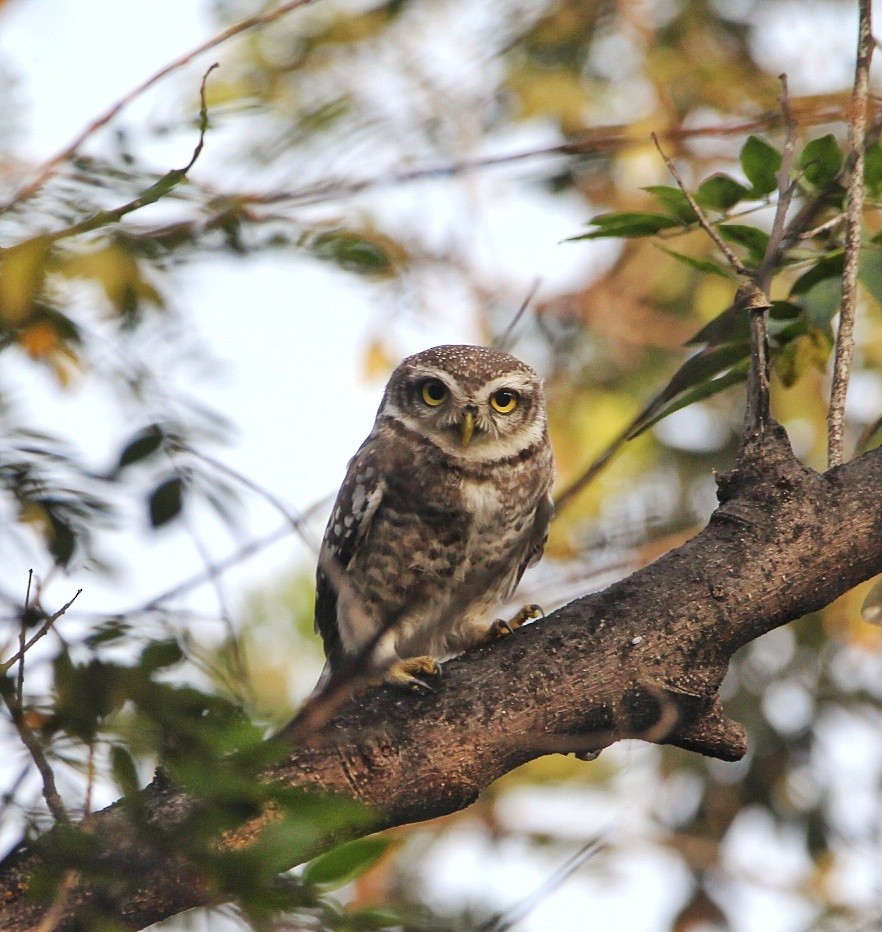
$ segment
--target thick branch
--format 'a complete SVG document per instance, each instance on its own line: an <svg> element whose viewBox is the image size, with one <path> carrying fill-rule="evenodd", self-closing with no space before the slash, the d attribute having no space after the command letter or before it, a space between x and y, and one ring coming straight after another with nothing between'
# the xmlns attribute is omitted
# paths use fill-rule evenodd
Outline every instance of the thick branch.
<svg viewBox="0 0 882 932"><path fill-rule="evenodd" d="M882 571L882 451L877 450L821 476L795 461L781 427L771 422L762 440L747 443L736 470L720 479L720 506L705 529L688 543L607 590L574 601L547 618L490 647L479 649L447 664L442 688L428 696L403 695L384 687L349 704L309 745L298 747L266 776L289 784L354 797L375 808L378 828L427 819L467 807L492 781L530 759L555 750L596 749L623 737L637 736L731 760L745 753L744 731L724 717L716 694L734 651L765 632L822 607L858 583ZM137 880L137 890L102 893L105 906L110 896L126 924L137 928L207 901L210 896L188 865L160 854L128 827L123 809L118 805L93 816L92 831L107 846L103 860ZM24 892L40 861L38 844L13 855L0 869L0 928L16 930L34 927L47 907L31 904ZM196 803L164 781L156 780L142 792L141 801L155 827L174 828ZM262 822L250 822L223 843L243 846L260 833ZM70 897L65 922L93 893L82 886Z"/></svg>

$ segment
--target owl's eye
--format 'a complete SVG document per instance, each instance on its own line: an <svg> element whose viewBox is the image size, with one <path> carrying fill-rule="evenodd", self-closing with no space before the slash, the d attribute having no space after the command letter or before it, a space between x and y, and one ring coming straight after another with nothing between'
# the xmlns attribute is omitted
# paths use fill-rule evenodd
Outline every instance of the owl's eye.
<svg viewBox="0 0 882 932"><path fill-rule="evenodd" d="M492 394L490 399L491 406L498 412L502 414L508 414L514 411L517 406L519 401L519 397L517 393L511 390L505 389L501 389Z"/></svg>
<svg viewBox="0 0 882 932"><path fill-rule="evenodd" d="M422 383L421 390L421 398L428 406L435 407L440 405L446 400L448 393L447 387L439 379L428 379Z"/></svg>

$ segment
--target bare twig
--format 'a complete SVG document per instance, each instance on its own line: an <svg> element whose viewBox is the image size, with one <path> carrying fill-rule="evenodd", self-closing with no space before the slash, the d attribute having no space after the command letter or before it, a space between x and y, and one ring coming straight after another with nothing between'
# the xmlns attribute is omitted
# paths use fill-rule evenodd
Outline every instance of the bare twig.
<svg viewBox="0 0 882 932"><path fill-rule="evenodd" d="M603 838L599 837L590 841L552 873L534 892L503 912L495 915L478 927L478 932L507 932L524 919L553 892L564 884L578 869L603 848L604 842Z"/></svg>
<svg viewBox="0 0 882 932"><path fill-rule="evenodd" d="M80 873L75 870L68 870L64 875L58 887L53 901L34 932L54 932L65 917L71 897L74 892L79 881Z"/></svg>
<svg viewBox="0 0 882 932"><path fill-rule="evenodd" d="M752 279L753 273L747 269L731 248L722 238L717 231L707 219L694 197L687 189L679 172L671 159L662 148L657 135L652 132L651 137L666 166L695 213L700 226L723 254L734 270L741 276Z"/></svg>
<svg viewBox="0 0 882 932"><path fill-rule="evenodd" d="M18 667L16 687L16 701L20 709L23 701L24 675L26 647L26 624L28 619L30 604L31 589L33 580L33 569L29 569L25 600L22 615L19 636Z"/></svg>
<svg viewBox="0 0 882 932"><path fill-rule="evenodd" d="M499 338L493 342L493 345L500 350L506 350L510 343L511 338L516 328L526 312L538 289L541 283L541 278L537 277L534 281L517 311Z"/></svg>
<svg viewBox="0 0 882 932"><path fill-rule="evenodd" d="M313 0L291 0L275 9L246 18L221 31L205 42L168 63L138 85L82 130L69 144L40 166L34 178L16 193L11 200L0 209L0 213L26 200L35 194L56 171L60 165L74 155L86 140L116 117L118 113L139 96L166 77L183 67L199 56L217 47L233 37L251 29L266 25L301 7L308 5Z"/></svg>
<svg viewBox="0 0 882 932"><path fill-rule="evenodd" d="M68 611L83 590L79 588L71 599L57 611L46 619L35 633L14 655L0 664L0 677L17 662L41 639L50 631L55 622Z"/></svg>
<svg viewBox="0 0 882 932"><path fill-rule="evenodd" d="M28 751L41 777L43 795L50 812L57 822L64 823L69 821L66 809L56 786L53 772L41 744L29 727L25 720L22 706L16 700L14 688L6 677L0 677L0 693L9 710L13 724L22 742Z"/></svg>
<svg viewBox="0 0 882 932"><path fill-rule="evenodd" d="M187 164L181 168L170 170L136 198L118 207L108 210L102 210L74 224L49 234L47 238L53 242L66 238L95 230L119 221L126 215L156 202L167 195L179 184L183 181L203 150L205 136L208 126L208 117L206 99L206 84L208 76L219 66L215 63L203 75L200 92L199 135L197 143Z"/></svg>
<svg viewBox="0 0 882 932"><path fill-rule="evenodd" d="M436 178L448 178L540 158L577 157L616 153L642 144L642 139L626 124L589 131L562 144L530 148L508 153L434 164L419 165L385 175L349 181L339 177L290 191L250 192L229 195L231 201L241 205L257 205L286 204L302 206L353 196L365 191ZM779 125L781 121L780 113L768 113L755 119L734 124L699 127L673 127L658 134L661 140L669 142L693 139L738 136ZM842 120L842 107L809 113L801 119L805 126ZM223 192L213 192L213 196L227 197Z"/></svg>
<svg viewBox="0 0 882 932"><path fill-rule="evenodd" d="M843 441L844 410L854 346L853 333L857 299L857 282L864 196L864 158L870 66L874 47L871 19L871 0L859 0L859 23L857 57L852 98L851 116L848 126L849 154L849 172L845 216L845 250L842 283L842 297L836 343L828 420L828 466L840 466L844 460Z"/></svg>

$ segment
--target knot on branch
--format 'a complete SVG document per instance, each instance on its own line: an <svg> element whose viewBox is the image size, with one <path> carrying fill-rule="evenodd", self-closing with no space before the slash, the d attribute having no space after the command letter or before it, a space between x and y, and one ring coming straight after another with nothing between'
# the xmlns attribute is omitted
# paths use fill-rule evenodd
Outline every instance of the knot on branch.
<svg viewBox="0 0 882 932"><path fill-rule="evenodd" d="M746 431L742 441L742 445L734 468L730 471L717 476L717 497L721 505L742 494L747 495L754 493L759 486L777 484L783 479L792 481L808 471L795 457L785 429L774 419L769 418L764 425Z"/></svg>

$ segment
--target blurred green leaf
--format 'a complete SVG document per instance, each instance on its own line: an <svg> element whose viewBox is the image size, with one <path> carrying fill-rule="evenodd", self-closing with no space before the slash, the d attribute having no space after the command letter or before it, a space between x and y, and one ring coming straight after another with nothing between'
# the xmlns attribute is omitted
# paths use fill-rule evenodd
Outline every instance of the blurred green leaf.
<svg viewBox="0 0 882 932"><path fill-rule="evenodd" d="M684 192L678 187L656 185L642 188L647 192L653 195L664 211L687 225L697 221L697 215Z"/></svg>
<svg viewBox="0 0 882 932"><path fill-rule="evenodd" d="M388 238L376 233L365 233L343 230L337 230L318 235L310 242L310 248L316 257L333 262L347 271L365 275L383 275L391 273L394 269L393 257L402 255L401 249Z"/></svg>
<svg viewBox="0 0 882 932"><path fill-rule="evenodd" d="M870 198L879 199L882 195L882 145L878 142L866 149L864 159L864 180L867 194Z"/></svg>
<svg viewBox="0 0 882 932"><path fill-rule="evenodd" d="M175 665L183 659L184 655L177 641L170 639L169 640L155 641L149 643L142 652L139 665L140 669L148 675L160 669Z"/></svg>
<svg viewBox="0 0 882 932"><path fill-rule="evenodd" d="M117 744L113 744L110 749L111 767L114 779L124 795L133 797L139 789L139 780L136 766L133 759L128 750Z"/></svg>
<svg viewBox="0 0 882 932"><path fill-rule="evenodd" d="M632 439L663 417L685 405L672 406L669 402L693 388L689 396L694 401L708 396L700 391L714 377L749 358L750 350L749 342L738 342L707 347L690 357L677 371L644 412L642 419L629 431L628 438ZM721 389L715 389L711 394Z"/></svg>
<svg viewBox="0 0 882 932"><path fill-rule="evenodd" d="M868 247L861 250L859 260L859 280L876 301L882 303L882 249Z"/></svg>
<svg viewBox="0 0 882 932"><path fill-rule="evenodd" d="M700 384L676 397L653 412L646 420L641 422L629 435L628 439L632 439L645 431L663 419L676 411L702 400L706 399L734 385L746 380L750 360L745 360L733 366L722 375Z"/></svg>
<svg viewBox="0 0 882 932"><path fill-rule="evenodd" d="M703 260L682 253L667 247L657 241L654 245L663 252L675 259L701 272L720 276L729 279L733 278L733 273L725 267L710 260Z"/></svg>
<svg viewBox="0 0 882 932"><path fill-rule="evenodd" d="M121 470L130 465L142 461L160 448L165 438L165 434L162 428L157 424L151 424L140 431L129 441L120 453L117 469Z"/></svg>
<svg viewBox="0 0 882 932"><path fill-rule="evenodd" d="M683 222L666 215L637 212L603 214L593 218L589 223L599 228L587 233L568 238L568 241L609 237L636 238L654 235L665 229L683 226Z"/></svg>
<svg viewBox="0 0 882 932"><path fill-rule="evenodd" d="M740 162L745 175L751 183L753 189L752 193L758 196L766 196L778 188L777 174L780 169L782 158L780 153L768 143L757 136L750 135L742 148L740 155Z"/></svg>
<svg viewBox="0 0 882 932"><path fill-rule="evenodd" d="M843 267L843 253L841 249L820 259L795 281L790 290L790 296L803 295L820 282L831 277L841 278Z"/></svg>
<svg viewBox="0 0 882 932"><path fill-rule="evenodd" d="M818 328L809 328L807 332L790 341L774 358L773 362L776 373L785 387L791 387L811 368L824 371L832 346L832 341L825 332Z"/></svg>
<svg viewBox="0 0 882 932"><path fill-rule="evenodd" d="M309 862L304 869L303 876L304 882L333 889L355 879L364 873L378 861L389 848L390 840L382 837L366 837L342 844Z"/></svg>
<svg viewBox="0 0 882 932"><path fill-rule="evenodd" d="M183 503L183 483L180 477L176 476L168 479L158 485L150 494L148 502L150 522L154 528L160 527L173 519L181 512Z"/></svg>
<svg viewBox="0 0 882 932"><path fill-rule="evenodd" d="M833 181L837 176L842 165L843 157L837 141L832 133L810 141L804 148L797 166L804 172L804 177L816 187L823 187Z"/></svg>

